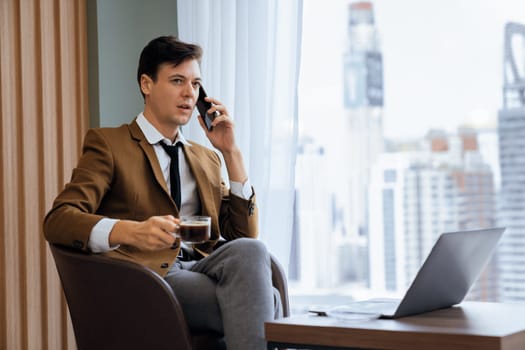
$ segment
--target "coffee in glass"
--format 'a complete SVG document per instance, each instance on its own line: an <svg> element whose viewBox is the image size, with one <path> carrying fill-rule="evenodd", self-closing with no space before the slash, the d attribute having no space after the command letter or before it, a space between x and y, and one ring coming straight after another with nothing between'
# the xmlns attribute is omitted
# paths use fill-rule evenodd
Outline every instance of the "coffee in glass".
<svg viewBox="0 0 525 350"><path fill-rule="evenodd" d="M210 234L211 218L208 216L182 216L180 220L176 234L176 236L180 237L182 241L194 244L197 243L201 243L206 241L210 239Z"/></svg>

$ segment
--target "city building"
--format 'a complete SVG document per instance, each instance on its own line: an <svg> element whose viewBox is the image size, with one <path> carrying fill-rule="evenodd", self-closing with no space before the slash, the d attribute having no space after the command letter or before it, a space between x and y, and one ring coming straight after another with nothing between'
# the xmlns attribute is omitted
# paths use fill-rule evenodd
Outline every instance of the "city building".
<svg viewBox="0 0 525 350"><path fill-rule="evenodd" d="M302 289L328 288L337 284L338 276L337 257L333 253L336 249L335 231L337 227L334 223L330 210L333 214L333 196L330 183L322 175L323 169L328 169L324 148L316 143L311 139L301 139L299 147L296 165L296 194L294 224L294 231L292 235L292 254L290 264L291 280L297 282Z"/></svg>
<svg viewBox="0 0 525 350"><path fill-rule="evenodd" d="M383 108L383 65L377 29L375 24L373 7L371 2L354 2L349 5L348 29L347 38L347 49L344 55L344 103L347 119L348 136L346 156L348 160L347 175L349 190L348 196L345 200L346 215L345 226L347 231L346 240L343 245L347 247L340 250L340 254L359 254L367 250L368 230L368 188L371 169L378 156L383 150L382 112ZM367 265L362 265L362 271L348 276L348 282L362 282L351 278L363 278L367 280L368 269ZM352 260L359 259L357 255Z"/></svg>
<svg viewBox="0 0 525 350"><path fill-rule="evenodd" d="M505 27L503 105L499 113L498 127L499 141L499 154L501 177L501 184L498 214L498 224L507 228L500 244L498 255L500 260L499 269L499 275L501 286L501 301L525 301L525 256L523 252L525 248L525 106L525 61L524 56L525 24L509 23ZM521 46L512 44L520 42L521 38Z"/></svg>
<svg viewBox="0 0 525 350"><path fill-rule="evenodd" d="M440 234L444 232L495 226L494 188L491 168L484 162L478 147L476 132L471 129L460 129L457 134L451 134L438 130L431 130L421 144L420 151L385 153L380 156L371 177L370 195L370 241L369 239L371 288L392 292L403 292L413 279ZM497 285L495 277L495 259L483 273L479 283L471 291L473 299L494 300L497 296Z"/></svg>

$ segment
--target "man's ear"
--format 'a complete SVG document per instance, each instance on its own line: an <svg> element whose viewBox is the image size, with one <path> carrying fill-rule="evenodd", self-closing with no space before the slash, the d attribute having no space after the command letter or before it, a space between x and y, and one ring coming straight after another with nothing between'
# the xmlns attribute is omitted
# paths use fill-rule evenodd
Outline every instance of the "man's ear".
<svg viewBox="0 0 525 350"><path fill-rule="evenodd" d="M142 74L140 78L140 86L141 90L144 95L149 95L151 87L153 83L152 79L146 74Z"/></svg>

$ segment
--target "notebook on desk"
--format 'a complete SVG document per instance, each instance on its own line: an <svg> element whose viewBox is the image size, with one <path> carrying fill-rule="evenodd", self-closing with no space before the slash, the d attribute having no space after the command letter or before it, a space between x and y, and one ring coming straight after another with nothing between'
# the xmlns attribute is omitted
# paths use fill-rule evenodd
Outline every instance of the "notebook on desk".
<svg viewBox="0 0 525 350"><path fill-rule="evenodd" d="M334 308L324 312L336 316L363 314L372 314L384 318L396 318L423 313L452 306L462 301L490 258L505 229L501 228L486 229L445 233L441 234L424 263L419 270L409 289L401 300L391 299L374 299L356 302Z"/></svg>

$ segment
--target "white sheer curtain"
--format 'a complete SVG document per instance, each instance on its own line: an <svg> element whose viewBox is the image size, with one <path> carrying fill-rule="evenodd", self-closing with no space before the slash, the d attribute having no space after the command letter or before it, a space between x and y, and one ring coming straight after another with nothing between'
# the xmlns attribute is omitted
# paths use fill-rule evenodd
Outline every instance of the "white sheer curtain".
<svg viewBox="0 0 525 350"><path fill-rule="evenodd" d="M236 124L236 136L244 157L251 181L256 191L259 208L261 238L284 266L288 267L293 219L294 191L294 178L297 132L297 83L298 79L302 12L302 0L178 0L178 26L180 39L201 45L204 50L202 69L203 82L208 94L221 100L228 108ZM188 138L210 146L194 117L183 131Z"/></svg>

